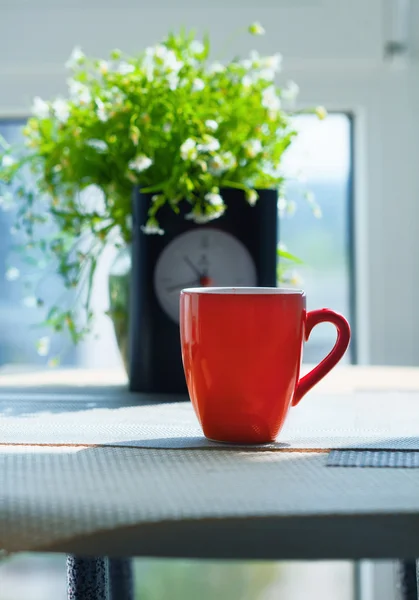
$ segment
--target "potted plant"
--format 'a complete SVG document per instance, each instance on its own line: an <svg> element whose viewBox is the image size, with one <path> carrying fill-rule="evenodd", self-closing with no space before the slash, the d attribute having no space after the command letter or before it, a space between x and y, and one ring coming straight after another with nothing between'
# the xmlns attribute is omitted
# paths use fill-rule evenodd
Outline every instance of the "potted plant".
<svg viewBox="0 0 419 600"><path fill-rule="evenodd" d="M112 52L108 60L88 58L76 47L67 64L70 73L67 96L47 101L35 97L32 116L23 129L24 145L18 148L4 147L0 154L0 182L12 186L17 210L17 228L26 236L25 251L54 264L69 293L66 299L46 307L45 323L57 331L67 331L75 344L88 333L92 325L91 294L96 267L104 248L110 244L119 249L130 245L132 233L132 186L150 197L147 219L143 227L144 235L164 235L158 215L163 208L178 212L181 201L189 204L188 212L181 216L200 224L219 218L225 211L222 189L241 189L244 201L253 206L258 200L258 189L277 188L283 197L284 176L281 160L296 134L291 118L292 102L298 90L294 82L280 88L274 81L281 65L281 55L261 56L253 50L247 58L222 62L210 60L210 40L199 41L192 33L169 34L165 40L135 56L127 56L118 50ZM114 315L121 338L126 334L126 319L118 285L113 286ZM255 22L249 29L250 34L261 35L265 30ZM322 110L316 109L319 116L324 117ZM127 295L125 283L121 293Z"/></svg>

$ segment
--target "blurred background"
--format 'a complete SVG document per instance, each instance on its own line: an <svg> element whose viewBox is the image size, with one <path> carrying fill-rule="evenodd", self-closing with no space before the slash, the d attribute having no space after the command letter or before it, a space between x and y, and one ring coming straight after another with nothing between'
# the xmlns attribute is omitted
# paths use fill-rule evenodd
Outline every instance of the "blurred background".
<svg viewBox="0 0 419 600"><path fill-rule="evenodd" d="M416 313L419 299L419 171L417 164L419 153L419 3L407 0L257 0L154 0L150 3L140 0L0 0L0 134L10 142L18 140L35 94L47 99L66 90L64 64L74 45L80 45L86 53L101 57L117 47L134 54L182 26L210 33L215 54L231 31L260 20L268 32L257 43L261 53L281 52L284 57L282 78L296 80L301 90L297 107L325 105L330 115L323 123L311 115L295 117L300 136L287 157L287 171L298 174L299 182L288 190L296 210L280 217L280 241L305 261L296 274L307 293L309 309L327 306L347 315L355 336L346 360L364 364L419 365L419 320ZM395 598L392 563L354 565L347 563L228 564L141 560L136 563L138 600L215 598L270 600L274 598L298 600L308 595L324 600L346 600L360 594L359 573L364 571L363 598ZM34 308L25 305L22 285L9 269L25 269L10 252L14 237L12 210L0 212L0 364L42 365L44 361L36 352L35 342L43 332L31 327L39 318ZM65 598L65 556L19 556L0 563L0 600L59 600ZM97 325L98 340L93 337L76 349L67 348L63 358L67 365L121 367L111 322L103 315ZM305 351L306 362L316 362L326 353L334 341L334 330L325 325L316 330ZM101 268L94 293L96 309L106 307L108 258ZM323 215L315 219L303 193L307 188L313 192ZM233 49L236 54L248 52L248 40L237 39ZM51 296L59 290L59 280L50 281Z"/></svg>

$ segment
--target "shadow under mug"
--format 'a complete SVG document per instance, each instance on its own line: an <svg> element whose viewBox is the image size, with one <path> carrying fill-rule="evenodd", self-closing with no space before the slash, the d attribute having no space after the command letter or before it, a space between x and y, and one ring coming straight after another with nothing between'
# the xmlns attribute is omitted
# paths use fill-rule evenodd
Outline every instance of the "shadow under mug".
<svg viewBox="0 0 419 600"><path fill-rule="evenodd" d="M194 288L182 290L180 301L180 329L183 363L189 395L205 436L213 441L256 444L272 442L276 439L285 421L288 411L339 362L348 347L350 339L350 326L344 317L329 309L323 309L307 312L304 291L278 288L240 288ZM300 378L303 344L308 338L314 326L324 322L331 322L337 328L337 340L331 352L308 374Z"/></svg>

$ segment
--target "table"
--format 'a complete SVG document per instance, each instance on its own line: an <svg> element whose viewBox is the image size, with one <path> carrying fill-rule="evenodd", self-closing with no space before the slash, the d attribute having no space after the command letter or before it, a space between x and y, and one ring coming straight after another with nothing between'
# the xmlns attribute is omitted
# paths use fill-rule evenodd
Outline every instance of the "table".
<svg viewBox="0 0 419 600"><path fill-rule="evenodd" d="M107 444L32 442L0 441L0 548L10 552L35 551L68 553L72 584L88 582L83 592L75 590L71 598L89 600L106 598L106 563L93 557L108 556L119 560L109 563L115 590L119 585L118 600L129 597L129 586L121 592L129 572L128 563L120 559L133 556L256 559L398 558L410 560L405 576L412 578L413 558L419 556L419 469L398 469L326 468L327 449L234 450L230 449L174 449L135 447L132 442ZM0 413L4 422L28 432L34 418L50 419L64 430L73 415L110 415L129 430L131 423L124 424L124 407L154 405L184 398L135 394L126 392L124 374L118 371L34 371L30 373L8 370L0 374ZM419 368L339 367L295 408L308 420L318 418L322 407L336 401L336 424L342 418L353 424L362 421L362 402L383 408L377 418L384 427L387 413L390 429L393 422L419 438ZM417 424L411 408L418 398ZM7 425L2 436L9 435Z"/></svg>

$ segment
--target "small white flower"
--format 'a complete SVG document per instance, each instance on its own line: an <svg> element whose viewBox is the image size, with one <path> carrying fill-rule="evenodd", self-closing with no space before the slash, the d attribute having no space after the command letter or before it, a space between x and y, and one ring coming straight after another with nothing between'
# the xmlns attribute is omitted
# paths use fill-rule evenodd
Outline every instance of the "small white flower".
<svg viewBox="0 0 419 600"><path fill-rule="evenodd" d="M265 30L263 26L258 22L254 22L254 23L250 25L248 29L250 34L255 35L263 35L265 34Z"/></svg>
<svg viewBox="0 0 419 600"><path fill-rule="evenodd" d="M246 198L248 202L251 206L254 206L256 203L259 197L256 191L255 190L251 190L246 194Z"/></svg>
<svg viewBox="0 0 419 600"><path fill-rule="evenodd" d="M163 125L163 131L166 133L170 133L172 129L172 124L168 122Z"/></svg>
<svg viewBox="0 0 419 600"><path fill-rule="evenodd" d="M133 160L128 163L128 167L132 170L137 172L140 173L148 169L153 163L152 159L144 155L139 155Z"/></svg>
<svg viewBox="0 0 419 600"><path fill-rule="evenodd" d="M237 161L235 156L234 156L232 152L228 151L224 152L221 156L224 164L225 170L229 170L233 168L237 165Z"/></svg>
<svg viewBox="0 0 419 600"><path fill-rule="evenodd" d="M271 177L278 178L284 175L281 166L270 161L264 161L263 165L262 165L264 173L271 176Z"/></svg>
<svg viewBox="0 0 419 600"><path fill-rule="evenodd" d="M170 49L163 45L157 45L154 49L157 62L160 62L165 69L177 72L181 69L183 65L182 61L178 59L174 51Z"/></svg>
<svg viewBox="0 0 419 600"><path fill-rule="evenodd" d="M209 66L207 72L210 74L219 74L224 72L225 70L225 66L219 62L215 62L210 65Z"/></svg>
<svg viewBox="0 0 419 600"><path fill-rule="evenodd" d="M283 280L283 284L284 283L288 285L299 287L302 285L303 281L302 276L301 278L300 274L295 271L292 271L286 275Z"/></svg>
<svg viewBox="0 0 419 600"><path fill-rule="evenodd" d="M133 224L133 218L131 214L127 214L129 215L126 215L125 224L126 228L130 231L132 230Z"/></svg>
<svg viewBox="0 0 419 600"><path fill-rule="evenodd" d="M265 135L269 135L270 133L270 129L268 124L264 123L261 127L261 132Z"/></svg>
<svg viewBox="0 0 419 600"><path fill-rule="evenodd" d="M192 220L194 223L199 224L203 224L207 223L213 219L212 215L208 215L200 212L191 212L186 215L185 214L185 219Z"/></svg>
<svg viewBox="0 0 419 600"><path fill-rule="evenodd" d="M237 163L235 156L230 152L226 152L220 155L214 155L210 160L208 164L209 172L216 176L220 176L225 172L235 167Z"/></svg>
<svg viewBox="0 0 419 600"><path fill-rule="evenodd" d="M222 216L225 210L225 206L219 206L219 210L213 210L209 213L203 213L196 210L185 215L185 218L192 221L197 224L205 224Z"/></svg>
<svg viewBox="0 0 419 600"><path fill-rule="evenodd" d="M310 207L312 211L313 216L316 218L320 218L322 217L322 213L321 209L316 200L314 193L310 191L309 191L305 193L305 198Z"/></svg>
<svg viewBox="0 0 419 600"><path fill-rule="evenodd" d="M32 114L36 117L40 119L45 119L49 117L50 113L50 106L47 102L43 100L38 96L36 96L33 101L32 110Z"/></svg>
<svg viewBox="0 0 419 600"><path fill-rule="evenodd" d="M254 140L249 140L243 144L246 154L249 158L253 158L262 152L262 145L259 139L252 139Z"/></svg>
<svg viewBox="0 0 419 600"><path fill-rule="evenodd" d="M81 105L85 104L89 104L91 102L92 98L90 91L87 86L77 81L70 79L68 81L68 85L70 96L72 100L81 104Z"/></svg>
<svg viewBox="0 0 419 600"><path fill-rule="evenodd" d="M259 58L261 69L267 69L272 70L276 72L280 71L282 62L282 56L280 53L276 53L273 55Z"/></svg>
<svg viewBox="0 0 419 600"><path fill-rule="evenodd" d="M295 201L288 201L286 205L286 212L288 216L292 216L295 214L297 206Z"/></svg>
<svg viewBox="0 0 419 600"><path fill-rule="evenodd" d="M294 101L296 98L299 92L299 86L294 82L293 81L289 81L286 86L282 91L282 97L287 100L290 101Z"/></svg>
<svg viewBox="0 0 419 600"><path fill-rule="evenodd" d="M263 106L270 111L274 112L279 110L281 106L280 98L279 97L274 86L272 85L263 90L262 95L262 106Z"/></svg>
<svg viewBox="0 0 419 600"><path fill-rule="evenodd" d="M126 61L121 61L116 69L119 74L126 75L130 74L135 70L135 66L131 64Z"/></svg>
<svg viewBox="0 0 419 600"><path fill-rule="evenodd" d="M168 49L167 54L165 60L165 69L173 72L178 73L182 68L184 66L184 62L178 59L174 51Z"/></svg>
<svg viewBox="0 0 419 600"><path fill-rule="evenodd" d="M109 62L104 60L100 60L98 64L98 66L99 70L102 75L106 75L109 71L110 67L110 63Z"/></svg>
<svg viewBox="0 0 419 600"><path fill-rule="evenodd" d="M255 82L255 78L249 75L245 75L242 79L242 85L246 88L250 88Z"/></svg>
<svg viewBox="0 0 419 600"><path fill-rule="evenodd" d="M5 213L13 208L13 197L12 193L8 192L7 192L2 196L0 196L0 209L2 209Z"/></svg>
<svg viewBox="0 0 419 600"><path fill-rule="evenodd" d="M219 211L218 209L217 211L212 213L212 219L216 219L220 217L224 214L225 210L225 206L224 205L222 206L218 206Z"/></svg>
<svg viewBox="0 0 419 600"><path fill-rule="evenodd" d="M193 40L190 44L189 46L189 50L191 54L196 55L200 55L204 52L205 48L203 43L201 41L197 40Z"/></svg>
<svg viewBox="0 0 419 600"><path fill-rule="evenodd" d="M5 155L2 159L2 166L5 167L9 167L13 166L16 162L16 161L13 157L9 155Z"/></svg>
<svg viewBox="0 0 419 600"><path fill-rule="evenodd" d="M95 139L91 139L86 142L88 146L98 151L99 152L104 152L108 150L108 145L103 140Z"/></svg>
<svg viewBox="0 0 419 600"><path fill-rule="evenodd" d="M67 122L70 115L69 104L64 99L58 98L52 103L52 107L55 115L59 122L63 123Z"/></svg>
<svg viewBox="0 0 419 600"><path fill-rule="evenodd" d="M205 88L205 84L203 80L199 78L196 78L193 82L192 87L192 91L201 91Z"/></svg>
<svg viewBox="0 0 419 600"><path fill-rule="evenodd" d="M321 120L324 120L327 116L327 110L322 106L320 106L315 109L315 113L317 117Z"/></svg>
<svg viewBox="0 0 419 600"><path fill-rule="evenodd" d="M161 44L157 45L146 49L143 61L143 65L145 69L147 78L151 82L153 79L155 70L178 73L185 63L178 59L174 51Z"/></svg>
<svg viewBox="0 0 419 600"><path fill-rule="evenodd" d="M180 147L180 153L183 160L195 160L197 157L198 152L197 154L196 142L192 138L188 138Z"/></svg>
<svg viewBox="0 0 419 600"><path fill-rule="evenodd" d="M197 147L198 151L203 152L215 152L220 149L220 144L219 140L212 136L208 135L203 137L203 143L198 144Z"/></svg>
<svg viewBox="0 0 419 600"><path fill-rule="evenodd" d="M179 85L179 77L176 72L172 72L167 75L167 81L169 85L169 89L173 91L177 89Z"/></svg>
<svg viewBox="0 0 419 600"><path fill-rule="evenodd" d="M108 100L112 105L118 104L122 104L124 101L124 95L121 91L117 86L113 86L110 90L103 90L103 95L107 101ZM101 101L100 100L96 100L97 105L99 106Z"/></svg>
<svg viewBox="0 0 419 600"><path fill-rule="evenodd" d="M271 56L261 57L258 52L252 51L250 54L250 58L242 61L240 63L248 72L246 76L243 79L243 83L246 87L250 87L251 84L256 83L261 80L269 81L273 81L276 73L280 70L282 58L281 54L275 54Z"/></svg>
<svg viewBox="0 0 419 600"><path fill-rule="evenodd" d="M275 78L275 70L270 68L264 68L259 70L256 76L257 81L263 80L266 81L273 82Z"/></svg>
<svg viewBox="0 0 419 600"><path fill-rule="evenodd" d="M233 168L237 166L237 160L233 153L231 152L224 152L221 156L224 162L224 166L227 172L231 169L235 169Z"/></svg>
<svg viewBox="0 0 419 600"><path fill-rule="evenodd" d="M7 281L16 281L20 276L20 270L15 267L11 267L9 268L8 268L5 274L5 277Z"/></svg>
<svg viewBox="0 0 419 600"><path fill-rule="evenodd" d="M218 129L218 123L214 120L210 119L205 121L205 125L207 128L208 129L214 132Z"/></svg>
<svg viewBox="0 0 419 600"><path fill-rule="evenodd" d="M287 202L285 198L283 197L279 197L278 200L277 205L280 216L282 216L284 215L287 208Z"/></svg>
<svg viewBox="0 0 419 600"><path fill-rule="evenodd" d="M100 121L105 122L108 120L109 116L105 107L105 105L100 99L96 99L97 110L96 113Z"/></svg>
<svg viewBox="0 0 419 600"><path fill-rule="evenodd" d="M67 69L73 69L84 61L85 57L85 56L80 47L76 46L73 50L70 56L65 65Z"/></svg>
<svg viewBox="0 0 419 600"><path fill-rule="evenodd" d="M244 60L243 64L249 67L258 68L262 67L261 66L261 57L258 51L253 50L249 53L249 57L250 57L248 61Z"/></svg>
<svg viewBox="0 0 419 600"><path fill-rule="evenodd" d="M208 168L209 172L213 175L218 176L222 175L225 171L225 167L224 162L221 156L220 155L216 155L211 158L211 159L208 164Z"/></svg>
<svg viewBox="0 0 419 600"><path fill-rule="evenodd" d="M22 302L25 307L29 308L33 308L37 306L37 298L34 296L28 296L24 298Z"/></svg>
<svg viewBox="0 0 419 600"><path fill-rule="evenodd" d="M38 355L43 356L47 356L49 352L50 348L50 338L46 336L44 336L38 340L36 346Z"/></svg>
<svg viewBox="0 0 419 600"><path fill-rule="evenodd" d="M141 226L141 230L146 234L155 235L162 235L164 234L164 230L160 228L157 224L153 223L148 223L144 226Z"/></svg>
<svg viewBox="0 0 419 600"><path fill-rule="evenodd" d="M255 65L252 59L244 59L242 60L241 60L239 64L240 64L247 70L251 70L252 68L259 67L259 64Z"/></svg>
<svg viewBox="0 0 419 600"><path fill-rule="evenodd" d="M318 219L322 218L322 211L320 207L320 206L317 205L312 208L312 213L314 217Z"/></svg>
<svg viewBox="0 0 419 600"><path fill-rule="evenodd" d="M204 197L207 202L213 206L222 207L224 206L224 202L223 199L220 194L214 192L210 192L204 195Z"/></svg>

